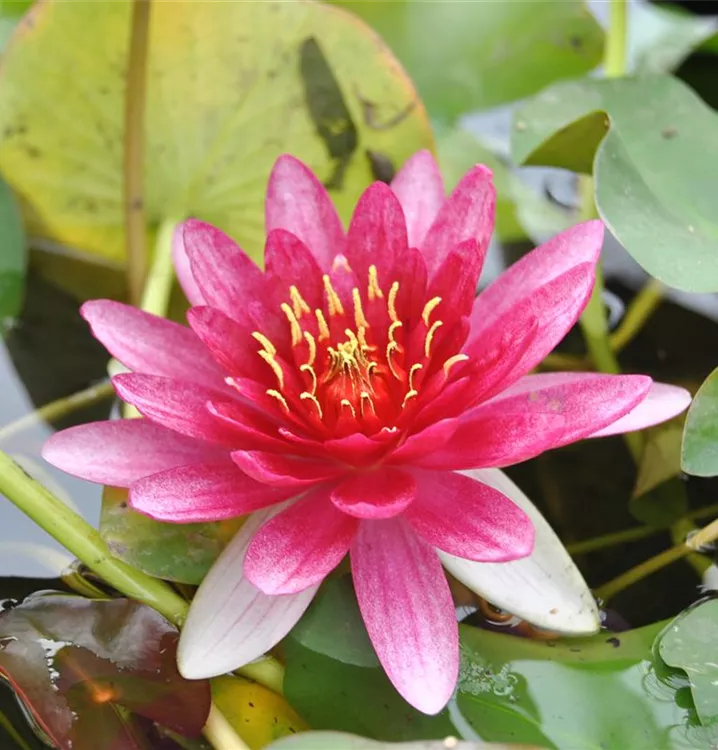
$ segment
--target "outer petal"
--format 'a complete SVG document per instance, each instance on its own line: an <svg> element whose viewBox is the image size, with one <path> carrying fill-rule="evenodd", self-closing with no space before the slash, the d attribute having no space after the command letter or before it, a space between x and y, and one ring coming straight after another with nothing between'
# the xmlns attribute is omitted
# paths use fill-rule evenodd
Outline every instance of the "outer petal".
<svg viewBox="0 0 718 750"><path fill-rule="evenodd" d="M187 679L199 679L211 677L231 671L259 657L273 647L288 633L304 612L317 590L316 585L297 594L282 596L269 596L260 592L244 577L243 568L245 554L253 534L272 512L262 511L251 516L228 545L205 578L194 597L188 616L181 633L177 654L179 671Z"/></svg>
<svg viewBox="0 0 718 750"><path fill-rule="evenodd" d="M493 469L464 472L466 475L493 487L512 499L530 517L535 529L535 545L530 557L505 563L476 563L439 551L439 556L445 568L468 587L497 606L507 610L539 627L570 635L587 635L598 631L600 627L599 613L595 601L581 575L560 541L546 521L526 495L501 471Z"/></svg>
<svg viewBox="0 0 718 750"><path fill-rule="evenodd" d="M654 382L645 398L626 415L588 437L600 437L634 431L643 429L670 419L687 409L691 401L691 394L683 388L666 384Z"/></svg>
<svg viewBox="0 0 718 750"><path fill-rule="evenodd" d="M177 434L145 419L129 419L97 422L70 428L55 434L44 444L42 451L43 458L51 464L66 472L90 481L126 488L142 477L176 467L208 460L216 460L229 454L226 449Z"/></svg>
<svg viewBox="0 0 718 750"><path fill-rule="evenodd" d="M418 489L416 500L406 511L406 519L424 540L441 550L473 560L487 562L499 562L523 558L531 553L534 543L534 529L528 516L499 490L466 476L453 472L414 471Z"/></svg>
<svg viewBox="0 0 718 750"><path fill-rule="evenodd" d="M440 170L432 154L427 149L416 153L407 160L392 182L391 187L398 198L405 216L408 234L408 242L411 247L419 247L445 200L445 190Z"/></svg>
<svg viewBox="0 0 718 750"><path fill-rule="evenodd" d="M330 503L327 487L318 487L262 526L255 536L248 550L245 565L246 575L258 588L268 594L283 594L299 592L318 583L337 566L348 551L357 527L357 520L340 512Z"/></svg>
<svg viewBox="0 0 718 750"><path fill-rule="evenodd" d="M333 478L345 469L341 466L328 462L309 459L301 459L281 454L258 451L236 451L231 454L232 461L245 473L260 482L276 487L304 487Z"/></svg>
<svg viewBox="0 0 718 750"><path fill-rule="evenodd" d="M325 188L308 168L294 157L283 155L275 163L268 183L265 213L267 234L278 227L287 230L299 238L312 252L320 267L326 271L330 268L334 257L339 253L343 253L345 240L342 225L335 208Z"/></svg>
<svg viewBox="0 0 718 750"><path fill-rule="evenodd" d="M388 676L400 694L412 705L427 714L437 714L451 697L457 681L459 656L458 630L453 603L447 582L435 552L412 532L401 518L363 522L351 550L352 573L358 601L371 641Z"/></svg>
<svg viewBox="0 0 718 750"><path fill-rule="evenodd" d="M191 305L200 305L205 304L205 300L200 289L195 280L190 266L190 262L186 252L183 235L184 231L183 225L180 224L175 228L173 236L172 252L174 268L178 279L187 299Z"/></svg>
<svg viewBox="0 0 718 750"><path fill-rule="evenodd" d="M431 278L448 254L460 243L468 239L474 239L477 243L481 266L493 231L496 193L492 181L492 171L483 165L477 165L464 176L442 207L420 246Z"/></svg>
<svg viewBox="0 0 718 750"><path fill-rule="evenodd" d="M224 390L223 374L201 341L189 328L159 317L144 312L134 307L110 300L94 300L84 304L80 312L90 325L94 336L103 343L110 353L129 369L142 373L180 379Z"/></svg>
<svg viewBox="0 0 718 750"><path fill-rule="evenodd" d="M330 500L341 511L357 518L374 519L381 519L393 517L404 511L413 501L417 492L417 483L410 473L393 468L383 467L378 470L350 475L330 492Z"/></svg>
<svg viewBox="0 0 718 750"><path fill-rule="evenodd" d="M242 473L228 457L221 461L183 466L146 477L130 486L129 503L136 510L157 520L181 523L216 521L240 516L285 500L293 494L294 490L286 488L281 489L262 484Z"/></svg>

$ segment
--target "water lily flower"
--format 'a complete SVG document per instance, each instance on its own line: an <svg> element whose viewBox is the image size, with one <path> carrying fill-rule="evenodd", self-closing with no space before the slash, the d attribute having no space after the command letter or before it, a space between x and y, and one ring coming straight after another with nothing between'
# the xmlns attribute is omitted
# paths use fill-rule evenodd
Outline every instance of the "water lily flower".
<svg viewBox="0 0 718 750"><path fill-rule="evenodd" d="M498 469L580 439L639 429L671 417L688 406L688 393L641 376L582 373L530 374L577 320L591 293L604 229L598 220L578 225L526 255L476 298L477 284L493 227L495 196L490 170L480 165L470 170L447 199L434 158L424 151L411 158L390 186L376 182L362 194L346 233L326 191L309 169L291 156L280 157L270 177L266 205L267 236L263 271L220 230L194 219L183 223L174 249L177 274L193 307L188 311L189 328L112 301L93 301L81 309L95 335L130 371L112 378L117 394L145 417L83 425L57 434L45 445L44 458L66 471L92 481L128 488L131 507L162 522L202 522L252 514L201 585L180 642L179 665L184 675L197 678L224 673L256 658L283 638L305 610L323 579L349 554L354 585L366 628L387 675L406 700L425 713L440 711L456 686L459 658L458 628L444 567L479 594L541 626L568 633L593 632L598 626L596 607L578 571L536 508Z"/></svg>

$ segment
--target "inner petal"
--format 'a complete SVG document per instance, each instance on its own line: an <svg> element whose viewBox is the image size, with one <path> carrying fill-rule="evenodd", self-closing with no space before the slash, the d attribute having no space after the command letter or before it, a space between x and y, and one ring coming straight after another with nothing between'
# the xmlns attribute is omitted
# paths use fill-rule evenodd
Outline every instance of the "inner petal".
<svg viewBox="0 0 718 750"><path fill-rule="evenodd" d="M383 468L376 471L355 474L350 476L331 491L330 498L333 504L341 511L355 517L365 519L386 519L397 515L404 511L414 500L418 488L413 477L406 472L392 468Z"/></svg>

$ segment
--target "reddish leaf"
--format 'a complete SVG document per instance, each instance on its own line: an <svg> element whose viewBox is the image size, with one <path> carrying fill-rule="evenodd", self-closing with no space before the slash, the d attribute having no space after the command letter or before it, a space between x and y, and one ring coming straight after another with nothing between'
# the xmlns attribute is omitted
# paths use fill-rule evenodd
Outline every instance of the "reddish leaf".
<svg viewBox="0 0 718 750"><path fill-rule="evenodd" d="M150 750L153 746L148 739L147 728L154 721L181 735L198 737L209 713L210 691L208 681L186 681L179 675L175 664L178 635L176 630L152 609L129 600L92 601L73 596L44 594L31 596L20 605L0 614L0 674L6 677L47 736L62 750Z"/></svg>

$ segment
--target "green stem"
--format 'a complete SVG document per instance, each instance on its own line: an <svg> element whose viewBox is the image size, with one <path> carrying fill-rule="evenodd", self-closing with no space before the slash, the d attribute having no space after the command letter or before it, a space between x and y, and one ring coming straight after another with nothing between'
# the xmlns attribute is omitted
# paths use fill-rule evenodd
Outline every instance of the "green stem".
<svg viewBox="0 0 718 750"><path fill-rule="evenodd" d="M76 411L93 405L106 399L111 398L115 393L109 380L49 403L11 423L4 426L0 429L0 442L6 441L11 437L24 430L43 423L52 423Z"/></svg>
<svg viewBox="0 0 718 750"><path fill-rule="evenodd" d="M129 299L134 304L139 304L144 286L147 264L146 241L146 229L143 186L145 109L150 8L150 0L133 0L130 42L126 81L125 108L124 181L125 222L127 259L127 275Z"/></svg>
<svg viewBox="0 0 718 750"><path fill-rule="evenodd" d="M611 348L615 352L621 351L642 329L647 321L660 304L662 300L665 287L658 279L650 279L635 297L629 306L620 324L610 337Z"/></svg>
<svg viewBox="0 0 718 750"><path fill-rule="evenodd" d="M604 74L606 78L614 78L623 76L626 72L627 26L627 0L610 0L610 15L609 26L606 36L604 55Z"/></svg>
<svg viewBox="0 0 718 750"><path fill-rule="evenodd" d="M158 231L153 260L145 285L140 306L143 311L159 316L166 316L174 280L174 274L172 258L172 243L174 231L179 221L175 219L166 219L161 224Z"/></svg>
<svg viewBox="0 0 718 750"><path fill-rule="evenodd" d="M260 659L235 670L236 674L240 675L259 683L282 696L283 693L284 671L284 665L269 655L266 655Z"/></svg>

